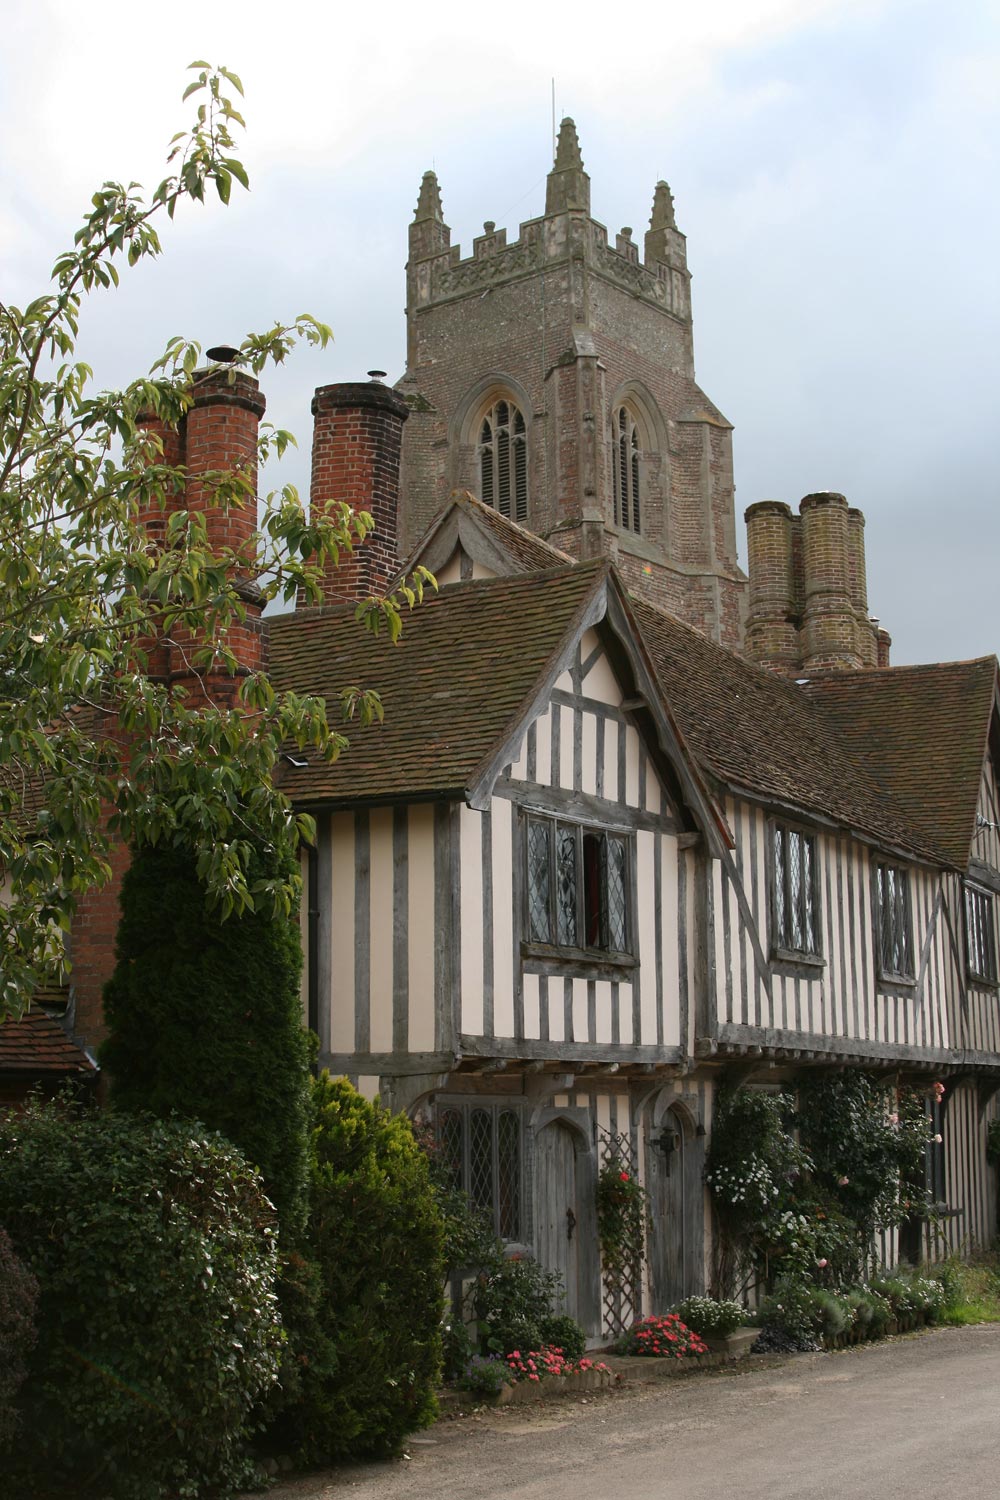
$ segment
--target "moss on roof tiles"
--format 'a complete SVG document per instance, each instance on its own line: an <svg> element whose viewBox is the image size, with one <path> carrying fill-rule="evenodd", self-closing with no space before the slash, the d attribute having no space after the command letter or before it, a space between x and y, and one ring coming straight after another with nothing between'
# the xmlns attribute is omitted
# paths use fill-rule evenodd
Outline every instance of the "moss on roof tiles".
<svg viewBox="0 0 1000 1500"><path fill-rule="evenodd" d="M276 689L324 695L332 711L344 686L372 687L381 693L385 722L365 728L347 725L350 748L332 765L305 751L306 767L281 769L281 786L302 805L462 795L516 727L608 572L602 562L550 572L476 581L432 595L406 618L399 644L371 636L355 621L353 607L298 613L273 620L270 625L271 678Z"/></svg>
<svg viewBox="0 0 1000 1500"><path fill-rule="evenodd" d="M983 765L996 690L997 662L992 656L962 662L900 667L824 676L805 683L803 691L818 708L868 773L892 794L920 836L932 844L948 862L964 869L970 856Z"/></svg>

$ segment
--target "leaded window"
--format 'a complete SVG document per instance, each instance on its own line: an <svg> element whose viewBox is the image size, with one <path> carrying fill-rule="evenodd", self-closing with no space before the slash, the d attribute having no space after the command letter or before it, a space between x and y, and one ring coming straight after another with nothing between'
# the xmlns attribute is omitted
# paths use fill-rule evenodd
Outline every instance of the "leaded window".
<svg viewBox="0 0 1000 1500"><path fill-rule="evenodd" d="M524 416L517 406L506 399L499 399L484 415L480 428L478 449L482 500L516 522L526 522L528 511L527 470L527 434Z"/></svg>
<svg viewBox="0 0 1000 1500"><path fill-rule="evenodd" d="M527 898L528 934L531 941L560 947L624 954L630 950L628 841L625 836L553 819L531 817L527 823Z"/></svg>
<svg viewBox="0 0 1000 1500"><path fill-rule="evenodd" d="M879 945L880 972L884 976L911 979L914 974L912 943L911 905L908 871L885 863L875 866L875 883L877 938Z"/></svg>
<svg viewBox="0 0 1000 1500"><path fill-rule="evenodd" d="M777 823L773 830L773 861L772 942L776 949L795 954L818 955L820 950L819 893L816 860L816 841L813 835Z"/></svg>
<svg viewBox="0 0 1000 1500"><path fill-rule="evenodd" d="M495 1233L506 1241L520 1241L524 1238L522 1202L523 1154L522 1113L505 1102L472 1100L447 1104L438 1108L437 1135L440 1157L454 1187L464 1190L471 1202L491 1217Z"/></svg>
<svg viewBox="0 0 1000 1500"><path fill-rule="evenodd" d="M612 456L615 522L624 529L638 533L640 529L640 477L638 429L634 417L625 405L616 410L613 417Z"/></svg>
<svg viewBox="0 0 1000 1500"><path fill-rule="evenodd" d="M997 951L994 914L994 900L991 893L966 885L965 892L965 910L967 953L967 965L970 976L992 984L998 981Z"/></svg>

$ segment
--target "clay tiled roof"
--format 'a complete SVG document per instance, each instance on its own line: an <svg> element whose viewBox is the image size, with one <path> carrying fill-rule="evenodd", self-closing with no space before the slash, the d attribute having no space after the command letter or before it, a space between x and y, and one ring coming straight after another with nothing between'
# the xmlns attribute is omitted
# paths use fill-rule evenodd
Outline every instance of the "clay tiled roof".
<svg viewBox="0 0 1000 1500"><path fill-rule="evenodd" d="M454 496L454 503L461 506L476 517L480 524L490 532L493 538L519 568L526 571L549 570L561 566L572 565L575 559L485 504L469 492L465 491Z"/></svg>
<svg viewBox="0 0 1000 1500"><path fill-rule="evenodd" d="M996 688L997 660L991 656L969 661L833 674L810 681L803 690L835 728L842 741L875 779L889 788L920 836L939 850L947 862L965 869L975 831L976 810Z"/></svg>
<svg viewBox="0 0 1000 1500"><path fill-rule="evenodd" d="M385 723L364 728L347 725L351 749L331 766L303 751L304 768L282 767L280 784L300 805L461 795L472 785L519 723L607 575L607 565L601 562L555 571L476 581L429 596L405 621L399 644L371 637L356 623L352 605L327 612L304 612L275 619L270 623L271 679L276 689L323 695L332 711L344 686L372 686L381 693Z"/></svg>
<svg viewBox="0 0 1000 1500"><path fill-rule="evenodd" d="M927 858L935 856L899 805L863 766L831 724L796 684L741 658L649 604L631 597L629 602L666 699L692 752L704 771L726 785L744 788L770 801L812 811L883 844Z"/></svg>
<svg viewBox="0 0 1000 1500"><path fill-rule="evenodd" d="M40 1010L30 1010L19 1020L6 1020L0 1024L0 1077L36 1077L77 1074L96 1071L90 1059L69 1037L58 1022Z"/></svg>

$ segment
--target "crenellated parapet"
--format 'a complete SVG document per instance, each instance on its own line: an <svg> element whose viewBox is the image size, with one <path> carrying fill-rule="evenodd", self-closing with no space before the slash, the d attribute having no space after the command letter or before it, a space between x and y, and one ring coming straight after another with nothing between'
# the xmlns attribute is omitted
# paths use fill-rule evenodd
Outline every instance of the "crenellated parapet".
<svg viewBox="0 0 1000 1500"><path fill-rule="evenodd" d="M555 162L548 176L545 215L519 223L518 237L508 244L507 231L486 220L483 234L474 238L471 256L463 256L461 246L451 244L449 226L444 222L439 185L435 173L425 173L410 234L408 277L409 304L411 311L469 296L573 262L663 312L687 322L691 314L685 237L676 227L672 197L665 181L656 185L649 229L645 236L642 262L630 228L622 229L611 246L607 227L591 217L589 177L583 169L573 120L563 120Z"/></svg>

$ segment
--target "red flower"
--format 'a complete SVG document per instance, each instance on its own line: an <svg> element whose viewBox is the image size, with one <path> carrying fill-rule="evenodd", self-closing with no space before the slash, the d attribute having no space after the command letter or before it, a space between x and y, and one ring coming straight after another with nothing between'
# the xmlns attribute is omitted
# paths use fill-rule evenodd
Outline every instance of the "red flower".
<svg viewBox="0 0 1000 1500"><path fill-rule="evenodd" d="M630 1180L627 1172L622 1171L619 1175L621 1181L626 1183Z"/></svg>

